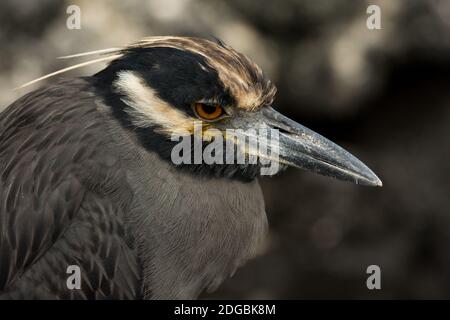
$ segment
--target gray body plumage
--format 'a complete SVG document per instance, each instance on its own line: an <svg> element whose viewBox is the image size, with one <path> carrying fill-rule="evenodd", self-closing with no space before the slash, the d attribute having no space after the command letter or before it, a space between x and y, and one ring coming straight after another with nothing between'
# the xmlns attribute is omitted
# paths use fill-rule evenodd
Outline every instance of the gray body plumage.
<svg viewBox="0 0 450 320"><path fill-rule="evenodd" d="M257 179L250 182L217 177L196 177L186 172L181 172L154 153L142 147L131 133L124 129L112 115L110 109L96 94L88 78L62 81L22 97L0 114L0 298L68 298L125 299L148 298L195 298L205 289L212 289L232 274L239 265L256 254L267 228L263 197ZM66 285L68 265L80 265L82 278L80 290L69 290Z"/></svg>

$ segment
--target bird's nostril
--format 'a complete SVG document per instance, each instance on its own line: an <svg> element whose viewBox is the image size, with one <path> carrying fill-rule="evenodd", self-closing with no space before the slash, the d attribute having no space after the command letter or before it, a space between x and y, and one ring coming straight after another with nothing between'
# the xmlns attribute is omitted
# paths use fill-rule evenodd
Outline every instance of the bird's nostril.
<svg viewBox="0 0 450 320"><path fill-rule="evenodd" d="M282 128L277 129L282 133L287 134L291 133L290 132Z"/></svg>
<svg viewBox="0 0 450 320"><path fill-rule="evenodd" d="M285 129L280 126L272 125L272 129L278 130L281 133L286 134L290 134L291 132Z"/></svg>

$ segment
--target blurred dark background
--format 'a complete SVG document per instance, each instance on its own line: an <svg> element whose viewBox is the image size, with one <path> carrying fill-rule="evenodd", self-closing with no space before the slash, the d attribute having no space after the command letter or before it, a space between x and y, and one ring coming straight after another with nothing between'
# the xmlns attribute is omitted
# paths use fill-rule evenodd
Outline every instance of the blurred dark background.
<svg viewBox="0 0 450 320"><path fill-rule="evenodd" d="M0 110L25 93L39 86L18 90L13 89L41 75L82 60L57 60L57 56L123 45L146 36L175 34L180 35L216 36L248 55L266 71L278 86L278 93L275 107L296 120L342 145L369 165L383 180L384 188L362 187L291 169L277 177L261 179L271 228L268 244L263 255L250 262L213 294L204 294L207 298L450 298L450 2L446 0L392 0L386 1L302 0L268 1L234 0L229 1L193 0L111 1L1 0L0 5ZM373 264L381 267L381 290L368 290L366 286L366 267ZM66 9L71 3L81 7L81 30L68 30ZM381 30L368 30L366 9L372 3L381 7ZM65 77L91 74L103 67L96 66L69 73Z"/></svg>

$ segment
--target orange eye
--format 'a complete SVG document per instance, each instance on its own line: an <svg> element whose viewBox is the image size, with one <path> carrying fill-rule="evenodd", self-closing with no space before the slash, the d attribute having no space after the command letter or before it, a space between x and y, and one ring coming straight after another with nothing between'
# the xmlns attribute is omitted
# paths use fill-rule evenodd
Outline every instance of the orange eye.
<svg viewBox="0 0 450 320"><path fill-rule="evenodd" d="M205 120L210 120L208 121L214 120L218 118L223 114L223 110L221 106L219 105L209 105L201 103L194 103L194 110L197 115L201 118Z"/></svg>

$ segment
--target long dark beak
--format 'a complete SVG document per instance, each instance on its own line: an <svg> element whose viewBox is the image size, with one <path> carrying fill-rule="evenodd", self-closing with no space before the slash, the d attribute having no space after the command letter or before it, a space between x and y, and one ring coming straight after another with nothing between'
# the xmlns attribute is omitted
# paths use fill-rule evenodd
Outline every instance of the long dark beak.
<svg viewBox="0 0 450 320"><path fill-rule="evenodd" d="M381 180L363 163L347 151L322 136L286 117L270 107L266 107L261 110L263 121L271 128L279 130L279 156L282 162L289 165L305 169L327 176L329 176L363 185L372 186L382 186Z"/></svg>

